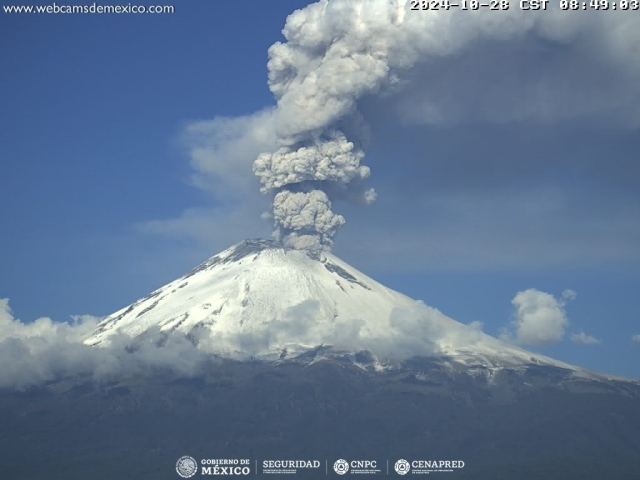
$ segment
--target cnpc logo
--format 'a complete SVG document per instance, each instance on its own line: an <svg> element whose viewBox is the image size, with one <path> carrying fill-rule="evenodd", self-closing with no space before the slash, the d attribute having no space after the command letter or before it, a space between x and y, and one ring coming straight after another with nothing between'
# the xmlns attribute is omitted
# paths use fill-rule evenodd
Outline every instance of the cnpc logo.
<svg viewBox="0 0 640 480"><path fill-rule="evenodd" d="M354 471L354 473L362 473L361 470L368 470L377 468L377 460L353 460L350 462L344 459L338 459L334 464L334 470L337 474L342 475L348 473L350 469Z"/></svg>
<svg viewBox="0 0 640 480"><path fill-rule="evenodd" d="M373 469L377 468L377 464L376 460L354 460L350 462L350 467L353 469Z"/></svg>

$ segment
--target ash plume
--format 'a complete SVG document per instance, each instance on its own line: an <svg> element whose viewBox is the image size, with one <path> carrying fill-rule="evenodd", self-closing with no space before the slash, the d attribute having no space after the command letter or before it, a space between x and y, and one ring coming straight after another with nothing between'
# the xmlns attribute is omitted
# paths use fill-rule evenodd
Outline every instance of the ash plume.
<svg viewBox="0 0 640 480"><path fill-rule="evenodd" d="M300 249L329 249L333 244L333 237L337 231L345 222L345 218L333 212L328 192L334 192L339 195L340 190L353 196L355 190L350 184L361 185L361 181L369 177L371 169L360 164L364 158L364 152L347 139L342 131L334 130L324 134L309 133L310 138L299 141L292 140L292 146L283 146L273 153L263 153L255 161L253 167L262 184L261 193L276 192L273 204L273 218L277 229L274 233L275 238L287 246ZM375 190L362 190L357 193L367 204L375 200ZM289 138L285 138L280 141L285 144Z"/></svg>
<svg viewBox="0 0 640 480"><path fill-rule="evenodd" d="M269 86L277 101L274 119L278 148L258 156L252 168L262 184L261 193L274 195L273 213L268 215L274 221L276 238L290 247L330 249L336 233L346 220L333 211L333 201L338 200L368 204L375 200L375 190L363 187L371 171L363 165L367 136L364 132L360 104L368 98L384 98L398 94L400 108L412 113L406 117L418 124L452 124L465 119L478 118L501 122L536 120L541 122L578 117L624 105L622 98L591 95L601 87L575 78L571 65L553 64L549 71L528 71L524 58L537 48L541 53L551 46L574 53L575 58L589 58L590 64L616 69L621 85L637 77L638 55L631 45L640 38L630 17L614 12L606 16L588 13L579 17L552 5L547 11L524 11L512 2L508 10L448 11L411 11L411 2L403 0L322 0L290 14L282 33L287 41L275 43L269 50ZM477 45L495 45L516 60L515 72L489 74L491 65L479 69L481 75L463 90L448 88L451 83L458 84L475 71L479 65L469 60L470 71L438 70L444 59L467 59ZM638 122L637 115L633 112L630 122Z"/></svg>

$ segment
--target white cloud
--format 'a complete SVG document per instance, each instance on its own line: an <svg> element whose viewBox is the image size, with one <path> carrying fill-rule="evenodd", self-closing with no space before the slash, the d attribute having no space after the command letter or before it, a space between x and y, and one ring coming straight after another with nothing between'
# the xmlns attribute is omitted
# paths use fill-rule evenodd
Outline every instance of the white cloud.
<svg viewBox="0 0 640 480"><path fill-rule="evenodd" d="M69 323L56 323L48 318L41 318L29 324L24 324L13 318L8 299L0 299L0 363L4 366L0 371L0 387L11 386L22 388L56 378L59 374L70 371L75 373L90 372L100 364L100 359L94 356L87 357L80 343L95 329L98 319L88 316L82 316Z"/></svg>
<svg viewBox="0 0 640 480"><path fill-rule="evenodd" d="M260 220L260 215L268 208L270 201L259 193L259 180L252 174L252 165L256 157L263 151L275 148L274 109L264 109L253 114L234 118L217 117L212 120L195 122L186 125L181 133L181 141L188 151L193 171L192 184L212 194L216 205L190 208L173 218L157 219L139 223L134 227L138 232L172 238L189 239L206 246L206 253L212 255L243 239L270 236L269 225Z"/></svg>
<svg viewBox="0 0 640 480"><path fill-rule="evenodd" d="M587 335L584 331L581 331L576 333L571 334L571 340L573 343L585 345L596 345L601 343L601 341L591 335Z"/></svg>
<svg viewBox="0 0 640 480"><path fill-rule="evenodd" d="M6 298L0 302L0 363L4 366L0 371L0 388L21 389L66 377L80 375L103 381L141 375L161 369L169 369L178 375L187 377L199 374L207 361L212 361L211 354L243 358L279 355L285 345L291 354L301 353L314 346L325 345L349 351L370 350L379 360L396 362L419 356L447 354L453 349L468 349L476 345L485 352L505 347L500 342L482 332L480 323L465 325L453 321L437 310L417 301L405 308L395 308L383 322L370 322L357 318L342 318L330 323L322 316L319 301L308 300L289 308L280 320L249 330L237 326L217 332L206 330L200 330L197 347L180 334L167 335L158 329L148 331L134 338L123 334L111 336L107 345L99 347L85 345L83 341L92 333L100 319L90 316L75 317L70 323L56 323L45 317L27 325L13 317Z"/></svg>
<svg viewBox="0 0 640 480"><path fill-rule="evenodd" d="M637 342L635 343L640 343L640 334L637 334L632 336L632 341Z"/></svg>
<svg viewBox="0 0 640 480"><path fill-rule="evenodd" d="M211 120L200 121L187 124L181 133L181 141L189 153L191 165L195 172L192 178L194 184L203 189L210 191L218 198L230 197L240 201L245 195L257 193L259 189L259 183L252 172L252 165L255 159L261 152L271 150L277 147L274 123L275 111L271 109L264 109L249 115L234 117L217 117Z"/></svg>
<svg viewBox="0 0 640 480"><path fill-rule="evenodd" d="M243 357L260 357L279 354L284 345L290 353L298 354L311 346L323 345L332 347L338 350L352 351L369 350L378 360L396 362L419 356L427 356L447 354L452 350L478 345L492 349L499 348L499 342L482 332L481 325L478 321L466 326L448 318L439 311L420 302L416 302L410 307L393 309L388 318L375 323L361 318L339 318L329 323L322 315L320 304L317 300L308 300L289 308L282 319L251 330L238 329L212 333L203 332L199 339L199 347L206 352L239 355Z"/></svg>
<svg viewBox="0 0 640 480"><path fill-rule="evenodd" d="M125 348L134 343L132 338L124 336L116 337L112 348L105 349L88 346L82 343L94 330L100 319L89 315L74 316L70 322L55 322L48 318L40 318L31 323L23 323L12 315L8 299L0 299L0 388L23 389L67 376L88 375L99 381L145 373L158 368L168 368L181 375L189 376L198 372L206 356L181 336L172 337L160 348L157 341L163 337L159 332L152 332L146 338L136 342L135 352Z"/></svg>
<svg viewBox="0 0 640 480"><path fill-rule="evenodd" d="M511 341L522 345L537 346L544 346L559 342L563 339L569 323L564 307L564 303L550 294L534 289L529 289L517 293L512 302L515 308L514 318L511 324L501 335L504 340Z"/></svg>

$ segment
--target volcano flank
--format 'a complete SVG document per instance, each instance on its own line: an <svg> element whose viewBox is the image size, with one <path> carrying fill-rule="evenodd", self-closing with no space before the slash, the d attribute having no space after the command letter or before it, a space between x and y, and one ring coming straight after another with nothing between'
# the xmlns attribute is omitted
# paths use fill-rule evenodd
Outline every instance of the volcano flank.
<svg viewBox="0 0 640 480"><path fill-rule="evenodd" d="M374 358L377 368L391 367L413 357L427 356L474 369L519 368L542 365L565 369L574 376L599 377L591 372L523 350L485 334L475 327L459 323L436 310L384 286L327 252L286 248L265 240L245 240L212 257L185 275L102 320L94 333L85 344L108 348L113 337L124 334L139 341L157 335L161 342L172 336L185 336L201 351L234 360L259 359L268 361L292 358L314 349L354 354L365 351Z"/></svg>

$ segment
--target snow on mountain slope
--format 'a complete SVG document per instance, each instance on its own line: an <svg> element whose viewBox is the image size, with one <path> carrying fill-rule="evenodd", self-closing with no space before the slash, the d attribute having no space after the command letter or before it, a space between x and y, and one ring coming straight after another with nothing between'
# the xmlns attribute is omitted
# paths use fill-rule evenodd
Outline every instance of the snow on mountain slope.
<svg viewBox="0 0 640 480"><path fill-rule="evenodd" d="M548 365L572 370L579 374L583 371L575 367L522 350L485 334L475 327L460 324L434 309L381 285L331 254L287 249L265 240L246 240L211 258L186 275L160 288L144 298L104 319L85 344L107 347L120 333L130 337L143 337L158 331L186 335L200 350L236 359L256 358L273 359L292 357L321 345L348 352L368 350L382 362L396 362L415 356L445 356L467 366L516 367L528 364Z"/></svg>

